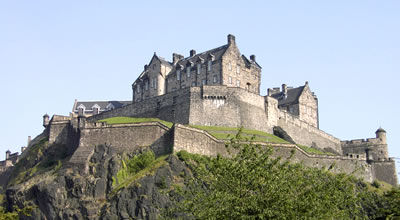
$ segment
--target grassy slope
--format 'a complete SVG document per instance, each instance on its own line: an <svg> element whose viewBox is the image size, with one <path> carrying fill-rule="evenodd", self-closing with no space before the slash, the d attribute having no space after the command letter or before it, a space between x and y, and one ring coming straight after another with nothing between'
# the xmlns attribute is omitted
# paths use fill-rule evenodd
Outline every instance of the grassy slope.
<svg viewBox="0 0 400 220"><path fill-rule="evenodd" d="M125 117L111 117L113 118L102 119L104 120L99 120L99 122L105 122L108 124L123 124L134 123L153 122L160 122L170 128L172 127L173 123L171 122L169 122L155 118L143 118Z"/></svg>
<svg viewBox="0 0 400 220"><path fill-rule="evenodd" d="M228 127L209 126L191 125L186 125L188 126L206 131L216 138L223 140L228 140L236 135L240 128ZM243 128L242 131L242 135L241 135L244 139L269 143L290 143L272 134L260 131ZM173 123L156 118L145 118L123 117L114 117L100 120L98 122L105 122L108 124L125 124L134 123L153 122L157 121L162 123L170 128L173 126ZM311 154L326 155L332 155L334 154L324 152L317 149L302 145L296 145L306 152Z"/></svg>

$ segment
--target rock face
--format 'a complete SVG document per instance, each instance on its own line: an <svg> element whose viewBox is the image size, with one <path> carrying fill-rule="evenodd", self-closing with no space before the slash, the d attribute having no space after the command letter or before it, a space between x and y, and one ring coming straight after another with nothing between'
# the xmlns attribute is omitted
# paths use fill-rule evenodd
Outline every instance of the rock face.
<svg viewBox="0 0 400 220"><path fill-rule="evenodd" d="M57 172L49 171L34 177L20 184L7 188L6 193L8 205L9 209L15 205L21 207L25 205L31 205L36 206L31 217L24 217L21 219L155 219L165 207L172 205L167 191L176 181L182 173L190 172L189 168L174 155L169 155L166 159L166 163L153 172L150 172L126 187L115 192L112 185L113 180L121 166L121 155L110 152L109 148L105 146L97 146L90 160L90 173L86 176L81 176L72 167L68 167L68 164L63 165Z"/></svg>

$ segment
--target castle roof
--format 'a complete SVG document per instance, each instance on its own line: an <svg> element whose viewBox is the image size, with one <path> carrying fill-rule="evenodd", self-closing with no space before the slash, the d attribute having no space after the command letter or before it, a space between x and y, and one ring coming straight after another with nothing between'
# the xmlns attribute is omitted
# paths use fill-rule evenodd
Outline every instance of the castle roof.
<svg viewBox="0 0 400 220"><path fill-rule="evenodd" d="M374 133L382 132L386 133L386 131L382 128L381 127Z"/></svg>
<svg viewBox="0 0 400 220"><path fill-rule="evenodd" d="M278 106L290 105L293 104L298 103L299 99L300 96L303 91L305 86L299 86L301 87L293 88L288 88L286 97L283 92L276 93L271 95L274 98L278 100Z"/></svg>
<svg viewBox="0 0 400 220"><path fill-rule="evenodd" d="M187 57L178 61L177 64L177 65L181 65L184 67L190 62L194 64L198 62L200 60L208 60L210 56L213 57L213 60L220 60L222 56L228 47L230 45L226 44L217 48L212 49L195 55L190 57Z"/></svg>
<svg viewBox="0 0 400 220"><path fill-rule="evenodd" d="M83 107L85 110L85 112L91 112L94 110L91 108L95 107L98 107L100 111L106 111L112 109L119 108L128 105L132 103L131 101L77 101L74 103L73 112L78 112L80 107Z"/></svg>

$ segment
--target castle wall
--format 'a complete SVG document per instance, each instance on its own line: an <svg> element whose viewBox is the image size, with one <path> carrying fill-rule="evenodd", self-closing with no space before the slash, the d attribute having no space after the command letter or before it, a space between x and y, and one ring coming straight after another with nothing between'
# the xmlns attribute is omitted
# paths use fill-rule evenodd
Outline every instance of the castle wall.
<svg viewBox="0 0 400 220"><path fill-rule="evenodd" d="M397 180L397 176L395 164L395 161L391 159L383 161L375 161L371 163L372 169L373 178L379 180L384 181L390 184L395 186L398 184Z"/></svg>
<svg viewBox="0 0 400 220"><path fill-rule="evenodd" d="M294 156L291 160L297 163L301 163L307 167L322 168L326 168L335 173L345 173L352 174L357 177L364 179L365 181L372 182L374 177L372 174L372 169L365 159L357 159L339 156L311 155L307 153L295 145L291 144L272 144L260 143L254 142L257 144L273 147L274 150L273 157L282 157L283 159L287 158L291 155L291 151L295 150ZM224 156L228 155L226 149L224 140L218 140L206 132L198 129L184 126L179 124L175 124L174 129L174 152L178 152L182 150L192 153L210 156L216 156L219 154ZM391 181L391 177L382 176L380 180L387 181Z"/></svg>
<svg viewBox="0 0 400 220"><path fill-rule="evenodd" d="M280 111L280 118L277 124L284 129L292 138L295 142L302 145L311 146L330 152L335 153L342 155L342 150L340 140L309 124L290 114L284 111Z"/></svg>
<svg viewBox="0 0 400 220"><path fill-rule="evenodd" d="M360 154L366 155L368 158L368 160L375 161L388 160L387 144L385 144L378 138L369 138L367 139L360 139L345 141L341 141L341 145L343 150L343 155Z"/></svg>
<svg viewBox="0 0 400 220"><path fill-rule="evenodd" d="M81 129L79 146L70 159L70 163L81 168L86 172L88 168L88 162L94 151L95 146L104 145L110 147L112 151L118 153L127 152L131 152L141 147L149 147L154 151L156 155L161 155L170 152L172 147L172 135L169 131L169 128L162 124L157 122L148 122L150 123L132 124L125 124L109 125L102 123L85 123Z"/></svg>
<svg viewBox="0 0 400 220"><path fill-rule="evenodd" d="M175 122L185 124L189 124L189 116L190 92L190 88L186 88L178 91L173 92L160 96L152 97L148 99L110 111L104 112L98 115L93 116L87 119L91 122L103 119L113 117L119 117L123 116L130 117L155 117L163 120Z"/></svg>
<svg viewBox="0 0 400 220"><path fill-rule="evenodd" d="M50 144L55 143L67 143L69 135L70 123L70 119L69 117L54 115L50 123L49 134L49 142Z"/></svg>
<svg viewBox="0 0 400 220"><path fill-rule="evenodd" d="M264 131L268 132L272 132L272 126L268 123L265 110L264 96L263 97L240 88L235 88L223 86L205 86L201 87L192 88L190 110L190 116L189 123L195 125L217 126L234 127L242 127Z"/></svg>

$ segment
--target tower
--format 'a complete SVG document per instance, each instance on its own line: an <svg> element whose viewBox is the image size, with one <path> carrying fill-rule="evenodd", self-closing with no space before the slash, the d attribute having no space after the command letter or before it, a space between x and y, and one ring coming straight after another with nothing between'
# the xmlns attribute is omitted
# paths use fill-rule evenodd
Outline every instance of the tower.
<svg viewBox="0 0 400 220"><path fill-rule="evenodd" d="M10 150L7 150L6 153L6 159L7 161L10 157L10 152L11 154Z"/></svg>
<svg viewBox="0 0 400 220"><path fill-rule="evenodd" d="M380 127L375 133L376 134L376 138L380 139L382 143L382 144L386 144L386 131Z"/></svg>

